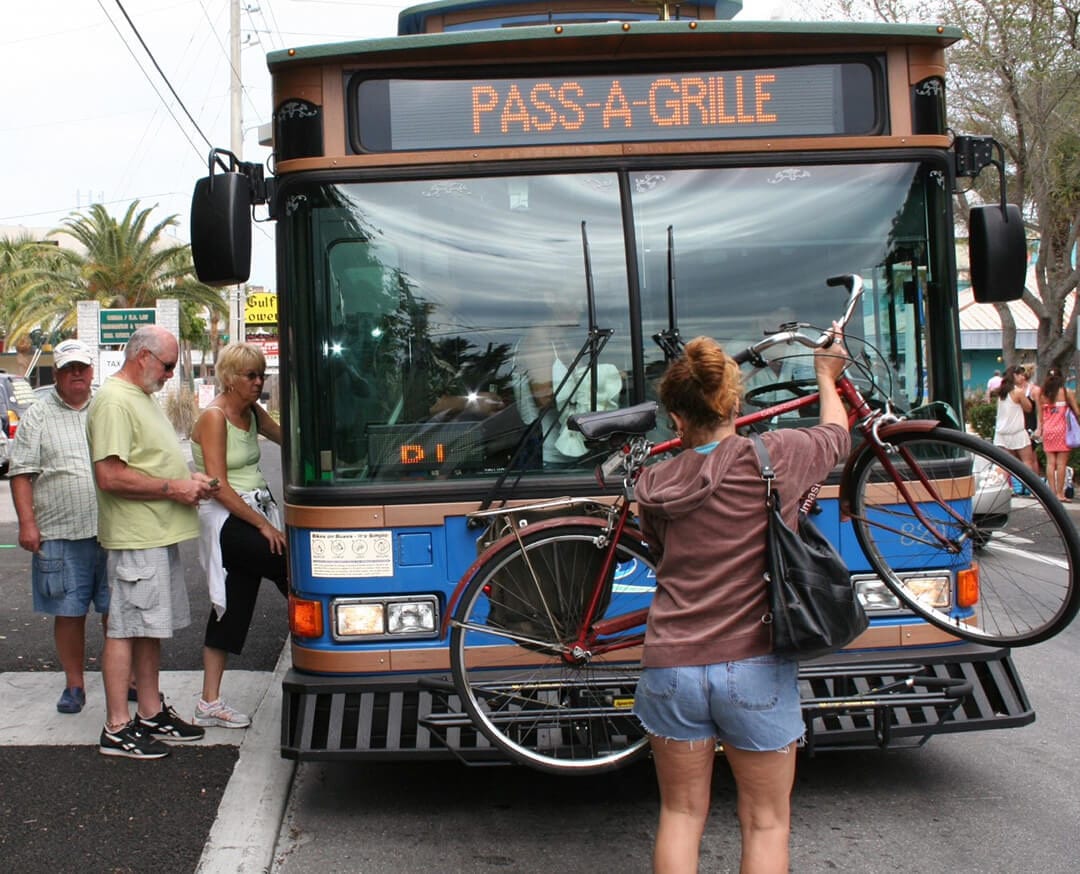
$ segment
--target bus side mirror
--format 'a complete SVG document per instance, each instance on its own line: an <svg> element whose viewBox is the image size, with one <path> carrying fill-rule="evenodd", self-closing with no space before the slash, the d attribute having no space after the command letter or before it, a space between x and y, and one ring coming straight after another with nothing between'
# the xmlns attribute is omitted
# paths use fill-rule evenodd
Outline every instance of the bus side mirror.
<svg viewBox="0 0 1080 874"><path fill-rule="evenodd" d="M1020 208L1014 204L994 205L972 207L969 218L969 256L971 280L975 301L979 303L991 303L1006 302L1020 299L1024 290L1027 267L1027 245Z"/></svg>
<svg viewBox="0 0 1080 874"><path fill-rule="evenodd" d="M251 208L252 204L251 181L245 174L237 172L221 172L202 178L196 183L192 199L190 223L191 247L196 274L201 282L211 286L243 284L249 278L251 257Z"/></svg>

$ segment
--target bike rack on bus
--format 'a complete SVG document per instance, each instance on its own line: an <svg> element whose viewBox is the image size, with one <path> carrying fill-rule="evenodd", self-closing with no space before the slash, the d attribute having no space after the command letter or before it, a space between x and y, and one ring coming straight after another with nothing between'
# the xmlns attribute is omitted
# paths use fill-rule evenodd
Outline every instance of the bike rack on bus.
<svg viewBox="0 0 1080 874"><path fill-rule="evenodd" d="M808 755L826 751L866 749L887 750L915 749L924 746L943 724L953 718L966 699L973 695L973 683L965 678L929 673L927 665L883 662L879 664L800 666L799 677L801 684L812 689L826 683L832 688L833 694L804 697L801 703L807 732L802 746ZM451 732L465 729L479 731L465 712L453 705L458 691L449 678L425 677L420 680L421 686L442 701L443 709L426 713L419 721L463 763L471 766L505 764L494 747L463 752L450 736ZM871 688L859 689L866 677L875 675L890 679ZM845 721L852 724L838 743L826 739L840 731L838 724ZM921 713L926 717L918 731L912 732L912 713ZM852 733L867 736L866 742L851 743ZM837 725L818 726L821 720Z"/></svg>

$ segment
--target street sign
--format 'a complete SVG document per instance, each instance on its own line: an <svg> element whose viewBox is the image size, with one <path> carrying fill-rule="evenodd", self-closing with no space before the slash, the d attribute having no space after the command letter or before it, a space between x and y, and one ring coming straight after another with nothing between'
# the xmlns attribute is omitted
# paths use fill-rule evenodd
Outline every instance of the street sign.
<svg viewBox="0 0 1080 874"><path fill-rule="evenodd" d="M245 304L244 318L245 324L278 324L278 294L261 292L259 293L252 293L247 296Z"/></svg>
<svg viewBox="0 0 1080 874"><path fill-rule="evenodd" d="M126 344L136 329L145 325L154 324L156 315L155 308L139 308L137 309L100 309L100 335L99 342L103 345Z"/></svg>
<svg viewBox="0 0 1080 874"><path fill-rule="evenodd" d="M263 352L268 370L275 371L279 368L279 342L277 338L271 338L249 337L247 341L248 342L259 347Z"/></svg>

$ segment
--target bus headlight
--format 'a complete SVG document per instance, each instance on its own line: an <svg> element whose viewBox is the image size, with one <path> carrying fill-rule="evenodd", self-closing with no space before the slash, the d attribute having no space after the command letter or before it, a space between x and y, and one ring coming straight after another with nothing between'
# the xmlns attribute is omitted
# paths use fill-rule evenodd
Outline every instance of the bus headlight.
<svg viewBox="0 0 1080 874"><path fill-rule="evenodd" d="M334 620L334 638L338 640L415 637L437 637L439 622L438 600L433 594L406 598L391 598L387 597L337 600L332 602L331 609Z"/></svg>
<svg viewBox="0 0 1080 874"><path fill-rule="evenodd" d="M424 601L398 602L392 602L387 605L387 630L391 635L412 634L430 634L436 631L437 625L437 610L436 603L433 599Z"/></svg>
<svg viewBox="0 0 1080 874"><path fill-rule="evenodd" d="M951 580L948 574L932 575L906 577L903 581L906 589L919 601L927 606L939 609L945 609L950 606L951 598Z"/></svg>
<svg viewBox="0 0 1080 874"><path fill-rule="evenodd" d="M902 581L908 593L927 606L937 609L947 609L951 602L951 580L949 574L943 572L934 574L918 573L902 575ZM855 591L866 611L879 613L888 612L899 612L907 609L898 597L876 576L856 577L852 580Z"/></svg>
<svg viewBox="0 0 1080 874"><path fill-rule="evenodd" d="M853 579L854 588L857 595L866 611L871 612L899 611L902 606L899 599L879 578Z"/></svg>

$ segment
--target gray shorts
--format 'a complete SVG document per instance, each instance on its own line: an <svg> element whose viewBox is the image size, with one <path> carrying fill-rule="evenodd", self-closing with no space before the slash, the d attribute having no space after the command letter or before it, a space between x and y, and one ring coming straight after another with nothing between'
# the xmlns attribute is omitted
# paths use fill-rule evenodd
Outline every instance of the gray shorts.
<svg viewBox="0 0 1080 874"><path fill-rule="evenodd" d="M176 631L189 625L191 621L190 608L178 546L173 546L133 550L108 550L107 572L111 587L111 600L107 634L113 638L169 638Z"/></svg>

